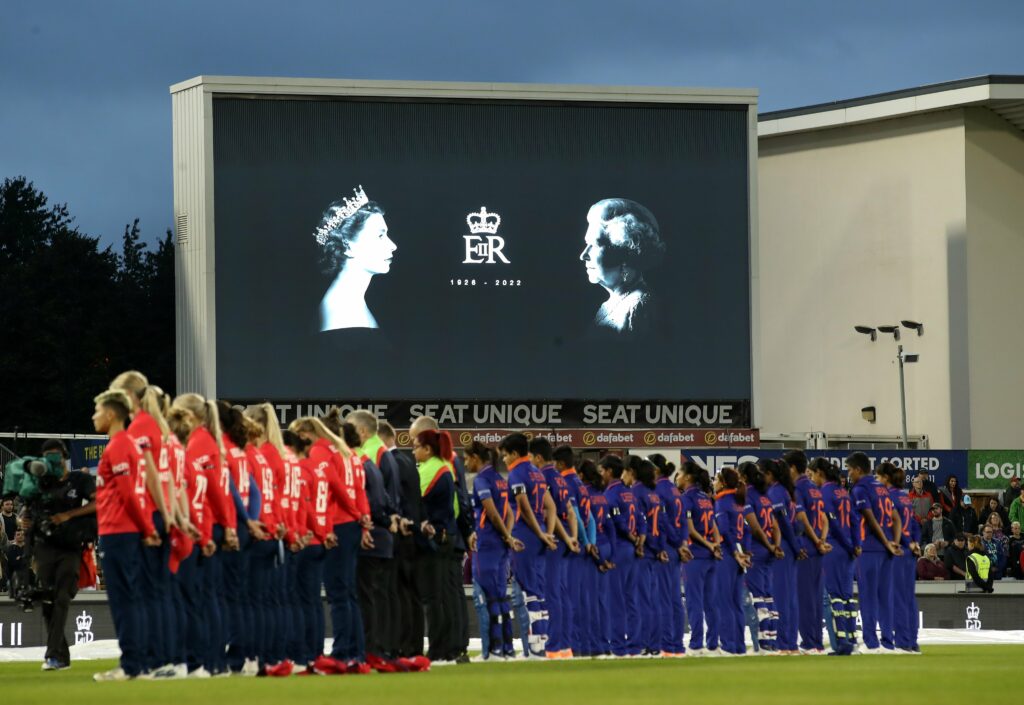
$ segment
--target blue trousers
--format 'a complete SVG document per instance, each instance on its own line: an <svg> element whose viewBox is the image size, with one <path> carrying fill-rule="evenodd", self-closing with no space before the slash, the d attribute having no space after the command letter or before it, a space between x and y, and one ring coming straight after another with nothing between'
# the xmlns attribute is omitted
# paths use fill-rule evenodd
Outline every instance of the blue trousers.
<svg viewBox="0 0 1024 705"><path fill-rule="evenodd" d="M568 628L571 621L571 606L568 601L567 574L568 565L562 547L546 553L544 562L545 584L545 603L548 614L548 638L545 648L546 652L558 652L569 648Z"/></svg>
<svg viewBox="0 0 1024 705"><path fill-rule="evenodd" d="M184 661L191 672L205 664L209 648L209 631L207 621L204 617L205 605L203 591L203 571L206 566L206 559L200 564L200 546L195 546L191 554L180 564L174 582L178 593L178 602L182 607L185 617L184 625L181 631L180 647L184 650Z"/></svg>
<svg viewBox="0 0 1024 705"><path fill-rule="evenodd" d="M722 650L736 654L745 653L745 648L743 635L744 611L742 592L742 570L733 555L726 555L715 569L715 597L713 603L718 625Z"/></svg>
<svg viewBox="0 0 1024 705"><path fill-rule="evenodd" d="M283 650L282 657L290 660L294 663L300 664L304 663L301 659L304 654L303 641L305 634L305 621L306 617L299 599L298 574L299 554L286 550L284 554L285 562L280 572L281 576L281 592L280 597L283 613L281 626L284 631Z"/></svg>
<svg viewBox="0 0 1024 705"><path fill-rule="evenodd" d="M474 603L477 609L482 643L482 652L485 656L489 654L514 655L514 634L510 603L508 598L509 552L504 546L481 546L480 550L473 555L474 591Z"/></svg>
<svg viewBox="0 0 1024 705"><path fill-rule="evenodd" d="M103 570L109 604L121 652L120 667L130 676L137 676L143 670L143 657L142 632L144 616L141 583L143 549L140 533L105 534L99 538L100 559Z"/></svg>
<svg viewBox="0 0 1024 705"><path fill-rule="evenodd" d="M242 669L245 659L255 656L255 627L250 588L251 538L244 521L239 520L238 527L239 551L224 551L221 559L223 571L222 589L226 607L226 632L228 645L226 659L229 668L236 672Z"/></svg>
<svg viewBox="0 0 1024 705"><path fill-rule="evenodd" d="M616 567L610 572L611 584L609 588L609 598L605 606L605 616L610 626L609 633L612 653L616 655L636 655L642 651L641 638L642 621L640 609L638 584L639 560L634 555L623 553L617 556Z"/></svg>
<svg viewBox="0 0 1024 705"><path fill-rule="evenodd" d="M842 654L851 653L856 642L856 604L853 598L853 585L851 567L856 561L844 550L836 545L833 551L823 557L824 586L830 608L832 629L830 634L834 632L833 650Z"/></svg>
<svg viewBox="0 0 1024 705"><path fill-rule="evenodd" d="M567 600L569 607L569 613L567 630L568 646L575 654L583 651L582 644L583 636L582 619L586 612L583 593L583 563L586 559L583 555L568 553L566 557L566 574Z"/></svg>
<svg viewBox="0 0 1024 705"><path fill-rule="evenodd" d="M672 654L686 652L683 643L685 618L681 590L682 583L681 578L682 565L677 556L670 552L670 561L665 564L657 564L656 571L661 583L659 592L664 606L660 628L660 643L659 650Z"/></svg>
<svg viewBox="0 0 1024 705"><path fill-rule="evenodd" d="M197 552L194 547L192 553L184 560L179 563L177 572L171 574L170 594L174 617L174 630L177 635L177 639L170 643L170 650L171 662L175 664L187 664L190 645L188 638L188 618L182 585L182 568L185 563L192 562L191 570L194 574Z"/></svg>
<svg viewBox="0 0 1024 705"><path fill-rule="evenodd" d="M858 561L858 591L864 643L868 648L894 648L892 621L892 566L894 561L889 553L877 551L864 551Z"/></svg>
<svg viewBox="0 0 1024 705"><path fill-rule="evenodd" d="M214 525L213 538L219 549L210 557L200 557L200 566L201 591L204 608L203 617L207 625L208 649L203 660L205 667L212 674L227 671L226 655L228 632L228 615L224 591L223 564L224 554L220 549L225 534L222 526Z"/></svg>
<svg viewBox="0 0 1024 705"><path fill-rule="evenodd" d="M145 618L143 636L145 649L144 666L145 670L155 670L172 662L173 650L172 646L178 639L176 620L177 616L172 597L171 574L169 568L170 543L162 517L158 512L154 512L152 518L156 529L162 541L158 547L143 547L142 591L145 596L144 609Z"/></svg>
<svg viewBox="0 0 1024 705"><path fill-rule="evenodd" d="M333 636L332 657L344 661L365 660L365 640L361 611L358 600L356 573L358 553L361 539L361 527L354 521L334 526L334 532L338 539L338 546L327 552L324 564L324 581L326 594L330 604Z"/></svg>
<svg viewBox="0 0 1024 705"><path fill-rule="evenodd" d="M686 592L686 614L690 627L689 649L703 649L706 642L708 648L714 649L718 647L718 633L717 621L713 606L713 597L716 567L716 560L709 558L696 558L686 563L684 569ZM707 640L705 643L705 624L707 624Z"/></svg>
<svg viewBox="0 0 1024 705"><path fill-rule="evenodd" d="M797 562L797 592L799 607L798 625L800 638L800 647L807 650L816 649L823 649L822 629L823 619L821 594L823 578L822 556L813 547L808 550L808 556L805 560Z"/></svg>
<svg viewBox="0 0 1024 705"><path fill-rule="evenodd" d="M919 623L917 602L915 592L916 568L916 558L906 548L904 554L893 559L893 610L895 647L906 650L912 650L918 647L918 629Z"/></svg>
<svg viewBox="0 0 1024 705"><path fill-rule="evenodd" d="M253 626L252 652L245 656L258 659L261 665L277 663L280 659L274 657L275 645L280 643L279 622L280 605L279 596L279 578L277 568L278 540L268 540L254 541L250 551L250 589L249 593Z"/></svg>
<svg viewBox="0 0 1024 705"><path fill-rule="evenodd" d="M549 614L545 598L546 563L548 550L535 536L524 535L520 537L526 547L524 551L512 554L512 572L522 591L528 617L530 654L539 656L543 655L547 645L549 630Z"/></svg>
<svg viewBox="0 0 1024 705"><path fill-rule="evenodd" d="M796 583L796 559L787 548L785 555L782 559L775 559L772 563L772 596L776 611L778 615L776 631L776 644L778 649L784 651L793 651L797 649L798 615L798 597Z"/></svg>
<svg viewBox="0 0 1024 705"><path fill-rule="evenodd" d="M321 585L323 581L323 568L326 551L322 545L310 545L301 550L296 561L296 588L298 604L303 615L300 651L296 656L296 663L309 665L324 651L325 625L324 611L321 599Z"/></svg>
<svg viewBox="0 0 1024 705"><path fill-rule="evenodd" d="M758 626L757 633L757 643L760 650L771 651L776 650L776 640L777 616L771 591L771 574L773 558L769 557L760 557L755 555L752 565L745 575L745 584L750 595Z"/></svg>
<svg viewBox="0 0 1024 705"><path fill-rule="evenodd" d="M640 646L642 650L651 651L660 651L660 615L661 607L667 606L662 590L663 586L658 583L655 561L648 557L644 557L637 560L637 572L636 583L638 587L638 604L640 612Z"/></svg>

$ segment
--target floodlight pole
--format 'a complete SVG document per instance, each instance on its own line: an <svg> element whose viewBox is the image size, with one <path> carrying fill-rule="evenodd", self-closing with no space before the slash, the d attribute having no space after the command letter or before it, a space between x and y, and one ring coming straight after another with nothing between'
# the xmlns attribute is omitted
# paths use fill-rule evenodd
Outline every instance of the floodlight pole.
<svg viewBox="0 0 1024 705"><path fill-rule="evenodd" d="M901 413L902 433L902 440L903 448L907 449L909 446L907 426L907 417L905 387L904 362L904 354L902 344L898 344L899 375Z"/></svg>

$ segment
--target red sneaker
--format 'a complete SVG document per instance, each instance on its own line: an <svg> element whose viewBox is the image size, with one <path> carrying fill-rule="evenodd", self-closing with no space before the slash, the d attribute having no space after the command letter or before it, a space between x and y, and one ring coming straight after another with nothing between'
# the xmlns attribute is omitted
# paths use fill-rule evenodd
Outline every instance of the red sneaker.
<svg viewBox="0 0 1024 705"><path fill-rule="evenodd" d="M266 675L273 677L287 677L291 675L295 666L291 661L286 659L276 665L266 669Z"/></svg>
<svg viewBox="0 0 1024 705"><path fill-rule="evenodd" d="M425 672L430 670L431 663L430 659L423 655L419 655L408 659L399 659L400 663L407 666L408 670L411 672Z"/></svg>
<svg viewBox="0 0 1024 705"><path fill-rule="evenodd" d="M344 665L346 670L344 672L348 674L359 675L369 674L373 670L368 663L355 661L351 661Z"/></svg>
<svg viewBox="0 0 1024 705"><path fill-rule="evenodd" d="M338 675L345 674L347 670L344 663L327 655L320 655L314 662L314 668L316 672L328 675Z"/></svg>
<svg viewBox="0 0 1024 705"><path fill-rule="evenodd" d="M393 673L397 671L397 666L392 662L384 659L374 654L367 654L366 659L366 664L379 673Z"/></svg>

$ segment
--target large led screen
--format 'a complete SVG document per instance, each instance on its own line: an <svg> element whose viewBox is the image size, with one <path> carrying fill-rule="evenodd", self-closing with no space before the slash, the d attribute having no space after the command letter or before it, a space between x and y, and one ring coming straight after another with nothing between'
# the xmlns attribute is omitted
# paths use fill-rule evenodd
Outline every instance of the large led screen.
<svg viewBox="0 0 1024 705"><path fill-rule="evenodd" d="M747 399L751 398L747 106L356 99L282 99L222 97L213 100L217 390L220 397L289 399Z"/></svg>

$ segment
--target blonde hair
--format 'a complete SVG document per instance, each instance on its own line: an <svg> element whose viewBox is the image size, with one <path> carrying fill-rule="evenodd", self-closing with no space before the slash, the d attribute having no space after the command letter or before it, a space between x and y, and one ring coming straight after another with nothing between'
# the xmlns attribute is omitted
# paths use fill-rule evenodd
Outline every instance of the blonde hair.
<svg viewBox="0 0 1024 705"><path fill-rule="evenodd" d="M308 416L299 418L292 422L289 426L289 430L296 434L305 433L310 433L320 438L326 439L331 443L346 457L350 457L353 453L351 449L340 436L334 433L319 419L315 417Z"/></svg>
<svg viewBox="0 0 1024 705"><path fill-rule="evenodd" d="M132 407L131 397L123 389L109 389L94 397L94 403L101 406L123 406L125 414L130 414Z"/></svg>
<svg viewBox="0 0 1024 705"><path fill-rule="evenodd" d="M273 405L266 401L265 403L257 405L253 405L246 408L245 415L252 420L262 426L268 442L280 453L284 453L284 444L281 429L277 419L276 411Z"/></svg>
<svg viewBox="0 0 1024 705"><path fill-rule="evenodd" d="M145 375L140 372L132 370L119 374L111 383L110 388L125 390L133 402L131 409L144 411L154 418L159 427L164 438L170 434L170 430L164 417L162 407L162 401L166 396L159 387L150 386ZM133 403L137 400L137 404Z"/></svg>
<svg viewBox="0 0 1024 705"><path fill-rule="evenodd" d="M181 406L176 406L169 409L166 416L169 427L174 435L184 444L189 436L195 428L199 425L199 421L193 412Z"/></svg>
<svg viewBox="0 0 1024 705"><path fill-rule="evenodd" d="M205 426L214 438L223 454L224 450L219 414L215 401L204 399L201 395L193 393L187 393L174 398L173 405L189 411L194 414L200 424Z"/></svg>

